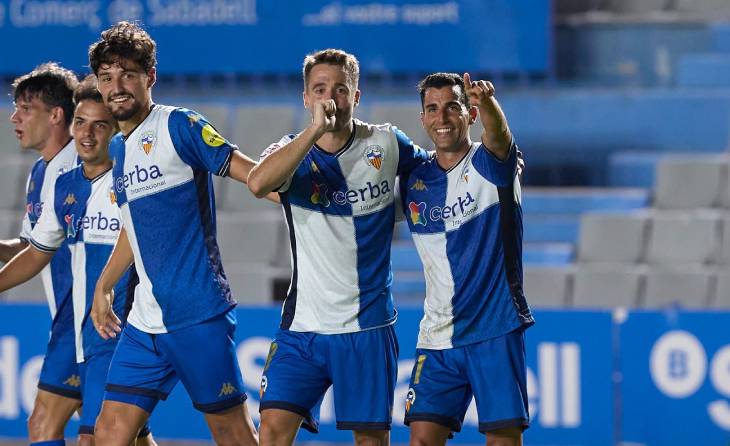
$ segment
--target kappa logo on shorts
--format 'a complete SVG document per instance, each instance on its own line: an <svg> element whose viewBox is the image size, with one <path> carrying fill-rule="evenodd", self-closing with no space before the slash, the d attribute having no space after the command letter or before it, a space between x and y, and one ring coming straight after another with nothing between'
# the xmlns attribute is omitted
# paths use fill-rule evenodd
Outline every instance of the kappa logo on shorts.
<svg viewBox="0 0 730 446"><path fill-rule="evenodd" d="M262 376L259 392L259 395L260 399L264 397L263 396L267 389L268 385L268 381L266 375Z"/></svg>
<svg viewBox="0 0 730 446"><path fill-rule="evenodd" d="M64 381L63 384L68 385L74 387L80 387L81 382L80 381L80 377L77 375L72 375Z"/></svg>
<svg viewBox="0 0 730 446"><path fill-rule="evenodd" d="M227 396L237 392L237 389L229 382L227 382L223 384L218 396L218 397Z"/></svg>
<svg viewBox="0 0 730 446"><path fill-rule="evenodd" d="M405 403L406 412L409 412L410 409L415 402L416 398L416 394L414 389L413 388L409 388L406 398L406 405Z"/></svg>

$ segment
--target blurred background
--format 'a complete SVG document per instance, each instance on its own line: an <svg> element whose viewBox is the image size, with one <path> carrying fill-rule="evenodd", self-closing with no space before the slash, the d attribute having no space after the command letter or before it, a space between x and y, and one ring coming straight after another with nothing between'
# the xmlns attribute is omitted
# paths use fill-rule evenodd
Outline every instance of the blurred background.
<svg viewBox="0 0 730 446"><path fill-rule="evenodd" d="M306 126L310 117L302 105L301 63L306 52L338 46L360 58L362 100L355 116L372 123L393 122L424 148L431 145L420 125L417 81L432 71L453 71L491 80L526 162L523 185L525 291L539 322L528 333L528 379L533 426L525 433L525 444L551 445L730 445L730 35L730 0L315 0L292 2L253 0L0 0L0 64L1 90L9 95L12 78L52 59L82 75L88 73L86 49L109 24L121 19L139 20L158 43L158 81L152 93L157 103L190 107L206 116L222 134L255 159L271 143ZM259 374L278 320L278 302L285 297L291 271L288 233L279 207L254 198L243 185L216 178L218 237L226 272L239 304L239 354L253 405L257 405ZM39 278L0 296L0 437L22 438L38 355L43 353L48 315ZM398 326L402 354L395 412L394 443L407 443L407 432L400 422L425 287L420 261L405 224L396 227L392 251L393 294L401 313ZM7 118L0 121L0 238L17 236L24 205L24 181L37 153L21 153ZM207 439L205 428L183 392L179 392L155 415L161 438ZM320 436L300 434L300 441L349 442L349 433L335 432L333 416L325 406ZM473 409L455 442L483 444ZM12 96L0 103L0 116L10 117ZM472 127L472 138L479 138L479 124Z"/></svg>

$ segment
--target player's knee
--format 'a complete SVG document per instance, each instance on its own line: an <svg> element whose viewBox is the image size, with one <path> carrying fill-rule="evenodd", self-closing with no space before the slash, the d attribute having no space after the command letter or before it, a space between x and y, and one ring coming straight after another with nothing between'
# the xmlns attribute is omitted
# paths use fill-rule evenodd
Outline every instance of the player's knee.
<svg viewBox="0 0 730 446"><path fill-rule="evenodd" d="M220 424L210 429L216 446L252 446L257 444L255 438L245 432L243 426L242 426Z"/></svg>
<svg viewBox="0 0 730 446"><path fill-rule="evenodd" d="M354 432L355 444L357 446L385 446L389 444L389 431L385 430L386 431L358 431Z"/></svg>
<svg viewBox="0 0 730 446"><path fill-rule="evenodd" d="M510 428L498 429L487 432L487 446L522 446L522 428L516 427Z"/></svg>
<svg viewBox="0 0 730 446"><path fill-rule="evenodd" d="M94 431L94 440L95 444L105 445L122 445L124 444L121 439L123 436L116 418L114 417L105 416L103 410L97 419Z"/></svg>
<svg viewBox="0 0 730 446"><path fill-rule="evenodd" d="M29 440L32 442L52 440L60 438L63 438L62 428L55 427L53 421L48 417L52 414L43 405L37 404L34 408L28 420L27 424Z"/></svg>
<svg viewBox="0 0 730 446"><path fill-rule="evenodd" d="M412 430L410 434L409 446L433 446L437 444L433 438L429 437L429 435L425 433Z"/></svg>
<svg viewBox="0 0 730 446"><path fill-rule="evenodd" d="M92 434L79 434L78 439L77 446L95 446L94 437Z"/></svg>

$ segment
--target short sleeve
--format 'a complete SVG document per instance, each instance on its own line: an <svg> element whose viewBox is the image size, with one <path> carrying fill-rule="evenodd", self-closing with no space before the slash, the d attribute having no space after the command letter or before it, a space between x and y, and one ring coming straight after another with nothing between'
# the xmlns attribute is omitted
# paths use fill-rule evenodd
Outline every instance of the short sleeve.
<svg viewBox="0 0 730 446"><path fill-rule="evenodd" d="M44 203L44 207L40 217L30 234L29 242L37 249L43 252L49 253L53 253L61 246L65 239L64 230L57 216L54 198L49 196Z"/></svg>
<svg viewBox="0 0 730 446"><path fill-rule="evenodd" d="M404 175L410 173L412 170L424 161L428 159L428 155L426 151L411 140L406 134L396 127L394 126L392 129L395 135L397 141L399 152L398 175Z"/></svg>
<svg viewBox="0 0 730 446"><path fill-rule="evenodd" d="M176 109L169 116L169 132L176 151L182 160L193 168L205 170L219 176L226 176L229 170L232 152L238 148L222 137L214 127L201 115L193 111L185 109Z"/></svg>
<svg viewBox="0 0 730 446"><path fill-rule="evenodd" d="M517 170L517 147L513 139L511 143L508 158L503 161L494 156L483 144L479 144L473 157L472 163L480 174L489 181L498 186L508 186L513 183Z"/></svg>

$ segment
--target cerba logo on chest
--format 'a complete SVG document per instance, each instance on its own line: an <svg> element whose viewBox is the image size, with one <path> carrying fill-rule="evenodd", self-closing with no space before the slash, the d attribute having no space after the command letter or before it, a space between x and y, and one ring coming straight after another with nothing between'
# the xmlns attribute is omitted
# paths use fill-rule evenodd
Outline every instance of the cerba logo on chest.
<svg viewBox="0 0 730 446"><path fill-rule="evenodd" d="M127 154L131 159L133 165L128 168L125 162L124 170L121 176L116 177L114 181L114 189L117 193L121 193L125 190L132 193L136 193L154 189L164 184L164 175L159 165L154 163L151 155L157 144L158 140L156 133L152 129L142 133L138 139L137 145L140 150L139 152L128 152Z"/></svg>
<svg viewBox="0 0 730 446"><path fill-rule="evenodd" d="M410 200L408 204L408 212L410 221L413 226L421 225L426 227L427 223L427 218L433 222L443 221L455 225L461 224L463 217L467 217L474 214L479 208L477 200L470 190L456 197L452 203L448 203L443 206L434 206L429 204L425 201L417 200ZM416 191L409 194L419 196L418 192L425 193L428 189L420 179L417 178L409 190Z"/></svg>

